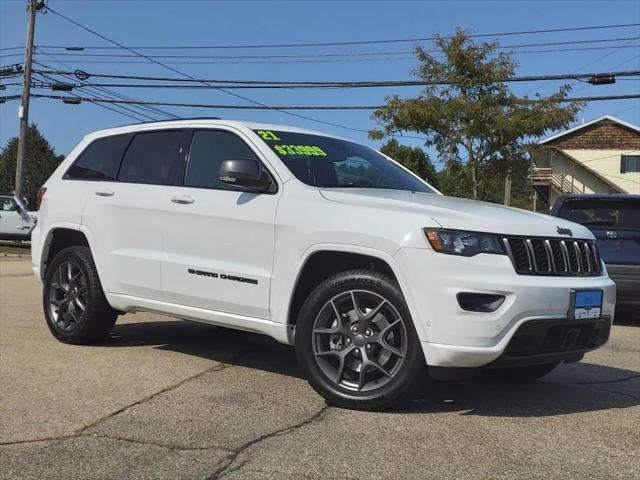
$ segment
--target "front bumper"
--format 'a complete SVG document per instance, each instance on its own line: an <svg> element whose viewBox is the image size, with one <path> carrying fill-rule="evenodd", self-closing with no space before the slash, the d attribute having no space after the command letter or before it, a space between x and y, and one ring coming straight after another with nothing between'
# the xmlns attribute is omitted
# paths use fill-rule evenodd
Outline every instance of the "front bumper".
<svg viewBox="0 0 640 480"><path fill-rule="evenodd" d="M512 336L507 347L500 357L487 366L493 368L517 367L564 361L575 361L581 359L584 353L598 348L606 343L609 337L612 321L608 318L601 318L585 321L566 320L534 321L524 323Z"/></svg>
<svg viewBox="0 0 640 480"><path fill-rule="evenodd" d="M472 368L486 366L503 356L519 329L525 324L549 322L568 323L577 321L567 320L570 306L571 291L575 289L603 289L602 322L610 323L614 313L616 293L615 285L608 276L592 277L557 277L517 275L508 256L483 254L471 258L440 254L429 249L399 249L395 256L404 276L405 293L428 365L436 367ZM485 293L505 296L505 301L496 311L487 313L465 311L459 305L456 296L462 292ZM549 363L540 356L535 363ZM603 344L579 350L587 351Z"/></svg>

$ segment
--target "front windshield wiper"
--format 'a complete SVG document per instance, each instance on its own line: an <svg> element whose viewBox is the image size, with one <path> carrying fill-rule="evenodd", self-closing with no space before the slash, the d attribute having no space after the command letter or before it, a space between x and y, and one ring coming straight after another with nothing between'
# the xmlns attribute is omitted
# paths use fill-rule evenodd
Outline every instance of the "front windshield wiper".
<svg viewBox="0 0 640 480"><path fill-rule="evenodd" d="M411 189L401 188L385 187L377 186L366 186L350 183L346 184L334 185L323 185L318 188L350 188L371 189L375 189L397 191L403 191L413 193L413 194L418 193L434 193L432 192L419 192L415 190Z"/></svg>
<svg viewBox="0 0 640 480"><path fill-rule="evenodd" d="M347 184L343 184L329 185L323 185L319 187L321 188L375 188L373 187L364 187L360 185L359 185L351 183Z"/></svg>
<svg viewBox="0 0 640 480"><path fill-rule="evenodd" d="M613 225L616 223L609 220L595 219L593 220L588 220L580 222L578 222L582 225Z"/></svg>

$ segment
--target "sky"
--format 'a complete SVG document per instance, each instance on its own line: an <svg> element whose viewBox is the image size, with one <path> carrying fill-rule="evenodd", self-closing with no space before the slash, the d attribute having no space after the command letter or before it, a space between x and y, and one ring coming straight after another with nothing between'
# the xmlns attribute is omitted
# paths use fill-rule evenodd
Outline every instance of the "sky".
<svg viewBox="0 0 640 480"><path fill-rule="evenodd" d="M436 34L451 35L458 26L477 34L634 23L640 23L640 1L370 1L292 1L48 0L48 5L66 16L128 47L253 45L421 38ZM227 55L233 58L212 60L162 59L168 61L211 61L227 63L174 64L170 66L195 77L238 80L410 80L417 63L410 53L413 43L393 43L389 44L284 48L197 50L170 50L161 54ZM178 76L154 63L140 64L138 58L52 56L51 46L113 46L103 40L49 12L37 15L35 45L42 50L34 59L57 69L135 75ZM57 153L66 154L90 131L136 122L129 118L93 104L68 105L57 99L32 99L29 120L37 124ZM640 69L640 39L581 45L586 46L624 45L624 48L517 54L517 75L542 75ZM381 105L386 95L416 96L419 88L385 88L330 90L245 90L236 92L265 104ZM328 125L274 111L232 110L221 111L174 107L162 108L182 117L220 116L224 118L286 124L323 131L379 148L380 142L368 139L366 133ZM0 66L23 61L27 22L26 0L0 0L0 55ZM215 90L120 89L118 93L141 100L217 104L239 104L247 102ZM498 37L503 45L640 37L640 27L621 28ZM640 124L640 99L588 103L577 122L587 121L607 113L632 123ZM378 126L367 111L303 111L298 114L364 131ZM315 57L313 62L269 63L261 56L279 54L352 54L365 52L399 52L377 61L316 61L332 59L350 60L355 57ZM613 85L594 86L574 80L572 96L611 95L640 93L640 79L619 80ZM17 134L19 100L0 104L0 146ZM564 81L542 81L510 85L517 95L552 94ZM2 95L19 95L20 86L8 86ZM254 56L253 63L237 63L236 55ZM129 53L125 51L87 50L83 53ZM418 145L421 141L406 139L402 143ZM31 90L35 93L52 94L51 90ZM80 63L95 60L112 63ZM23 50L6 50L16 46ZM3 84L17 81L4 79Z"/></svg>

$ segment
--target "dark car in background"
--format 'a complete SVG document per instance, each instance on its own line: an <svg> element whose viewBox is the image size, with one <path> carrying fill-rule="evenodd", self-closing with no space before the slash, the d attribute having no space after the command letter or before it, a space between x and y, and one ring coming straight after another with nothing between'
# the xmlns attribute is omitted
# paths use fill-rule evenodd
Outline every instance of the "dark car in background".
<svg viewBox="0 0 640 480"><path fill-rule="evenodd" d="M611 277L617 285L617 306L620 308L616 318L627 320L640 320L640 195L602 194L577 194L561 196L554 204L551 214L586 226L592 231L597 240L597 247Z"/></svg>

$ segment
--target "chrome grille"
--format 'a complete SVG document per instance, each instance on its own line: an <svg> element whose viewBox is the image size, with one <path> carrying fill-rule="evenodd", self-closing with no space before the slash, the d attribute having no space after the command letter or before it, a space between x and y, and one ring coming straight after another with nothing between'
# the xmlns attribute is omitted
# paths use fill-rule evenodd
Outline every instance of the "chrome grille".
<svg viewBox="0 0 640 480"><path fill-rule="evenodd" d="M555 238L525 237L503 237L503 243L517 273L522 275L571 276L597 276L602 274L598 252L594 240L568 240Z"/></svg>

